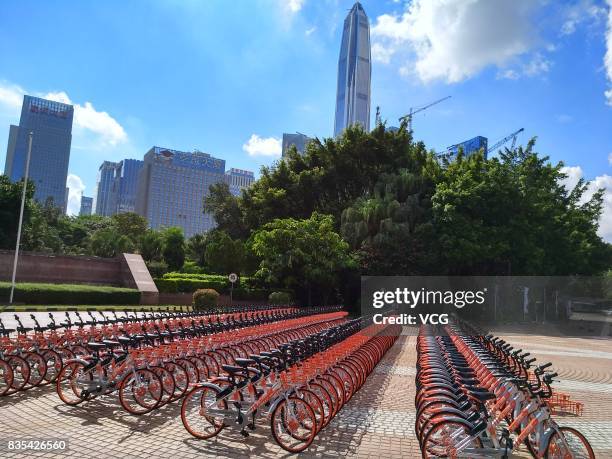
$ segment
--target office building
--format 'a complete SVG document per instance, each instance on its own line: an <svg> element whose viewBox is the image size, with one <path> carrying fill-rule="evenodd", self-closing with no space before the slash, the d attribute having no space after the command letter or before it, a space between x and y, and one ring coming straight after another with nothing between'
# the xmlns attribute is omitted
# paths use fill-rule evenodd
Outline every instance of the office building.
<svg viewBox="0 0 612 459"><path fill-rule="evenodd" d="M120 213L131 212L135 211L136 198L138 174L143 164L143 161L132 159L125 159L119 162L112 162L106 161L100 166L98 176L97 184L95 213L99 215L110 216Z"/></svg>
<svg viewBox="0 0 612 459"><path fill-rule="evenodd" d="M371 58L369 21L361 4L356 2L345 19L338 65L337 93L335 117L334 136L338 137L347 126L359 123L367 132L370 126L371 70Z"/></svg>
<svg viewBox="0 0 612 459"><path fill-rule="evenodd" d="M164 227L178 226L183 229L186 237L205 232L215 227L213 215L203 213L203 199L209 192L210 184L225 182L225 160L214 158L209 154L197 151L191 153L153 146L144 157L144 163L139 173L136 206L136 212L146 218L150 227L156 229Z"/></svg>
<svg viewBox="0 0 612 459"><path fill-rule="evenodd" d="M96 195L95 214L105 216L111 216L116 213L119 190L120 163L107 161L104 161L99 169L96 186Z"/></svg>
<svg viewBox="0 0 612 459"><path fill-rule="evenodd" d="M119 186L117 201L116 213L135 212L138 176L144 161L132 159L124 159L119 164L118 178Z"/></svg>
<svg viewBox="0 0 612 459"><path fill-rule="evenodd" d="M28 148L28 142L29 132L33 133L32 147L29 171L29 178L35 185L34 199L44 204L49 198L53 200L54 205L62 209L66 209L66 185L70 153L74 110L72 105L65 104L35 97L24 95L19 126L10 125L6 160L5 165L5 173L13 182L23 179Z"/></svg>
<svg viewBox="0 0 612 459"><path fill-rule="evenodd" d="M252 171L243 170L234 168L232 168L225 173L226 183L228 183L231 194L235 196L239 196L241 190L247 188L255 181L254 174Z"/></svg>
<svg viewBox="0 0 612 459"><path fill-rule="evenodd" d="M488 139L482 136L478 136L473 138L457 144L450 146L445 154L445 155L449 157L453 157L457 155L460 149L463 151L464 156L469 156L483 149L485 160L487 157Z"/></svg>
<svg viewBox="0 0 612 459"><path fill-rule="evenodd" d="M93 204L93 198L91 197L81 196L81 201L79 215L82 216L88 216L92 214Z"/></svg>
<svg viewBox="0 0 612 459"><path fill-rule="evenodd" d="M287 133L283 133L282 142L282 157L285 157L291 146L294 145L299 153L303 154L305 150L307 144L313 139L303 134L299 133L291 134Z"/></svg>

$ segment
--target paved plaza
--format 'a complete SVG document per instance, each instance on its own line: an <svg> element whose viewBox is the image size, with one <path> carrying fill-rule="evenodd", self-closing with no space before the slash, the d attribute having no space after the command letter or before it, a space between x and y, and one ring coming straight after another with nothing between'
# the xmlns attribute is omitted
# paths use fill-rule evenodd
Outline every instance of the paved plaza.
<svg viewBox="0 0 612 459"><path fill-rule="evenodd" d="M214 440L206 441L193 439L182 426L179 415L179 404L175 403L139 418L123 412L115 396L103 397L76 407L65 406L58 398L53 387L46 386L0 399L2 426L0 437L4 439L64 439L69 441L69 450L62 453L21 453L0 451L0 456L10 458L37 457L166 458L199 457L254 457L271 458L288 456L273 440L264 419L246 440L236 431L225 430ZM414 415L415 337L407 334L399 338L361 389L336 417L316 438L313 444L302 457L350 457L419 458L420 454L414 432ZM559 424L578 427L588 437L599 458L612 458L612 347L609 340L597 339L512 335L506 339L532 352L539 362L552 361L561 381L554 386L584 404L584 415L580 417L558 417ZM524 451L517 457L528 457Z"/></svg>

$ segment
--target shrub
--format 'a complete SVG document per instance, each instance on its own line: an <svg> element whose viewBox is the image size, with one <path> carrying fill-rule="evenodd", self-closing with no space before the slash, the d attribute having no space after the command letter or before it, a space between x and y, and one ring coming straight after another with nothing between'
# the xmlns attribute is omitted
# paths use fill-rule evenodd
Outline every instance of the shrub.
<svg viewBox="0 0 612 459"><path fill-rule="evenodd" d="M194 292L193 297L193 305L195 310L201 310L212 309L216 307L218 302L219 294L216 290L212 289L199 289Z"/></svg>
<svg viewBox="0 0 612 459"><path fill-rule="evenodd" d="M145 263L152 277L156 278L164 276L168 270L168 266L165 262L161 261L153 261Z"/></svg>
<svg viewBox="0 0 612 459"><path fill-rule="evenodd" d="M287 292L281 291L271 292L268 298L269 303L273 305L285 305L290 303L291 301L291 295Z"/></svg>
<svg viewBox="0 0 612 459"><path fill-rule="evenodd" d="M204 280L185 278L158 278L154 280L160 293L192 293L199 289L214 289L218 291L224 291L228 289L228 285L226 281Z"/></svg>
<svg viewBox="0 0 612 459"><path fill-rule="evenodd" d="M63 284L25 283L16 284L14 300L16 302L29 304L60 305L125 305L140 304L140 291L133 289L102 286ZM7 282L0 282L0 300L8 300L10 293L11 284Z"/></svg>
<svg viewBox="0 0 612 459"><path fill-rule="evenodd" d="M180 273L173 273L176 274L184 274L182 275L189 274L204 274L205 272L203 268L197 265L197 263L193 261L187 260L184 264L180 271Z"/></svg>

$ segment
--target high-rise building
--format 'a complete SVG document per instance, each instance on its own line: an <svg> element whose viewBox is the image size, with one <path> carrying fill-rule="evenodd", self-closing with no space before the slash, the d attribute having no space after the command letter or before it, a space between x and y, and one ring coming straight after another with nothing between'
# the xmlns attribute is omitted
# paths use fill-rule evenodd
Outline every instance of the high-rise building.
<svg viewBox="0 0 612 459"><path fill-rule="evenodd" d="M285 157L291 146L294 145L299 153L303 154L308 143L313 140L313 139L303 134L299 133L292 134L288 133L283 133L282 142L282 157Z"/></svg>
<svg viewBox="0 0 612 459"><path fill-rule="evenodd" d="M120 213L131 212L135 211L138 174L143 165L143 161L132 159L125 159L119 162L112 162L106 161L100 166L98 175L96 197L95 213L99 215L110 216Z"/></svg>
<svg viewBox="0 0 612 459"><path fill-rule="evenodd" d="M478 136L473 138L457 144L453 145L446 150L445 156L449 157L453 157L457 155L460 149L463 151L464 156L469 156L481 150L481 148L484 152L484 158L487 159L488 139L482 136Z"/></svg>
<svg viewBox="0 0 612 459"><path fill-rule="evenodd" d="M255 181L254 174L252 171L243 170L234 168L232 168L225 173L226 181L229 185L230 193L235 196L239 196L242 189L247 188Z"/></svg>
<svg viewBox="0 0 612 459"><path fill-rule="evenodd" d="M119 190L117 200L117 204L116 213L135 212L138 176L144 161L132 159L124 159L119 163L120 167L119 174Z"/></svg>
<svg viewBox="0 0 612 459"><path fill-rule="evenodd" d="M361 4L357 1L351 9L344 22L341 46L338 64L338 73L334 136L339 136L347 126L359 123L365 130L369 132L370 122L371 69L370 34L368 18Z"/></svg>
<svg viewBox="0 0 612 459"><path fill-rule="evenodd" d="M79 215L82 216L87 216L92 214L93 202L93 198L91 197L81 196L81 201Z"/></svg>
<svg viewBox="0 0 612 459"><path fill-rule="evenodd" d="M215 227L213 215L203 213L203 199L209 192L210 184L225 182L225 160L214 158L209 154L197 151L189 153L154 146L145 154L143 166L139 173L136 206L136 212L147 219L150 227L155 229L163 227L177 226L183 228L186 237L207 231Z"/></svg>
<svg viewBox="0 0 612 459"><path fill-rule="evenodd" d="M96 215L109 216L116 214L119 190L119 179L121 170L120 163L107 161L104 161L100 167L97 178L95 211Z"/></svg>
<svg viewBox="0 0 612 459"><path fill-rule="evenodd" d="M73 116L74 112L73 106L53 101L25 95L23 101L19 126L10 125L6 162L5 167L5 174L13 181L18 181L23 178L25 171L25 165L27 154L29 133L33 132L32 146L29 173L29 177L35 185L35 199L44 204L51 197L55 206L65 210L66 204L66 185L71 145Z"/></svg>

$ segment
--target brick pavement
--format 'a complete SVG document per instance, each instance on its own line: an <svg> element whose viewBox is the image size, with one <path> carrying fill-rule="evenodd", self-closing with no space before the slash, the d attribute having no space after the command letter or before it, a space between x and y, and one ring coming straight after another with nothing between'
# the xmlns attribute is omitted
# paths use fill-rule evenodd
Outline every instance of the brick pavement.
<svg viewBox="0 0 612 459"><path fill-rule="evenodd" d="M225 429L214 441L200 441L189 436L180 422L179 407L176 403L144 416L136 417L126 414L112 396L91 401L81 406L71 407L62 404L51 387L44 387L0 399L1 438L64 438L70 440L69 452L54 454L24 454L0 452L0 456L10 458L39 457L75 457L134 458L138 457L165 458L225 457L230 458L253 457L270 458L285 457L286 453L273 441L268 426L262 421L248 439L243 439L238 432ZM327 427L317 437L303 457L329 457L420 458L417 441L413 433L414 415L415 336L403 335L389 351L362 388ZM561 374L563 390L585 403L585 416L581 418L560 418L561 424L573 425L582 430L591 441L599 457L612 457L612 416L609 412L612 405L612 350L608 344L585 340L553 342L547 337L513 337L526 349L534 350L533 355L553 361ZM578 357L566 354L579 353Z"/></svg>

